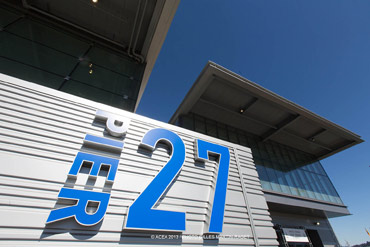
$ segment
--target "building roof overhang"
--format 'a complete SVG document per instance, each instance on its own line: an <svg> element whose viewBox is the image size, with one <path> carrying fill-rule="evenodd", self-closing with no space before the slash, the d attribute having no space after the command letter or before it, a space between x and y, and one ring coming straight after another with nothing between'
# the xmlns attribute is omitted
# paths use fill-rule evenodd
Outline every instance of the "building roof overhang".
<svg viewBox="0 0 370 247"><path fill-rule="evenodd" d="M109 44L117 50L128 55L138 62L146 64L139 90L135 107L135 112L137 108L146 86L150 75L160 51L180 1L181 0L157 0L153 1L145 0L132 0L84 1L66 0L62 1L44 0L19 0L10 2L3 3L17 7L29 14L45 17L47 19L51 19L87 35L94 37L96 42L103 44Z"/></svg>
<svg viewBox="0 0 370 247"><path fill-rule="evenodd" d="M260 137L262 141L271 140L300 150L313 155L317 159L322 159L348 148L359 143L363 142L360 136L302 107L266 89L261 86L242 77L212 62L208 62L207 64L169 122L174 124L181 115L185 115L189 113L194 113L245 131Z"/></svg>

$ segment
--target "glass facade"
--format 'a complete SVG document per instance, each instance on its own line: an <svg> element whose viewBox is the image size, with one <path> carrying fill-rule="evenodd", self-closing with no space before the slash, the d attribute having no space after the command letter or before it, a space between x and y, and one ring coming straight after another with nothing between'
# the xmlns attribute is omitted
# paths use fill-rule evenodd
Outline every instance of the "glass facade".
<svg viewBox="0 0 370 247"><path fill-rule="evenodd" d="M216 122L195 114L189 114L179 118L178 125L185 128L211 136L235 143L251 148L263 189L267 191L271 191L296 196L343 205L341 200L335 189L319 161L315 160L313 156L301 151L275 142L270 140L263 142L258 137L241 130L222 124Z"/></svg>
<svg viewBox="0 0 370 247"><path fill-rule="evenodd" d="M26 16L14 9L0 5L0 72L12 76L72 94L133 112L135 106L145 65L138 63L123 53L110 47L103 46L91 39L61 27L30 16Z"/></svg>

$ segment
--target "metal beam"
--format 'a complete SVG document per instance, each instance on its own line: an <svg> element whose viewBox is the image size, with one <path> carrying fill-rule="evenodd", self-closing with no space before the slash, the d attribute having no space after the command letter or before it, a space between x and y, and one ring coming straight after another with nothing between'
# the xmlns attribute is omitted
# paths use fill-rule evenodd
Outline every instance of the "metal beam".
<svg viewBox="0 0 370 247"><path fill-rule="evenodd" d="M327 131L327 129L322 129L316 132L316 133L311 136L307 138L307 140L314 141L315 138L323 133Z"/></svg>
<svg viewBox="0 0 370 247"><path fill-rule="evenodd" d="M264 142L272 137L277 134L285 128L294 122L301 117L299 116L301 115L291 115L285 119L278 124L277 125L278 128L276 129L267 131L266 133L262 135L262 141Z"/></svg>
<svg viewBox="0 0 370 247"><path fill-rule="evenodd" d="M320 144L319 143L308 140L307 139L291 133L286 130L282 130L285 131L283 132L289 135L299 139L306 143L312 144L318 147L325 149L329 151L333 151L332 149L324 145Z"/></svg>
<svg viewBox="0 0 370 247"><path fill-rule="evenodd" d="M240 114L236 112L233 110L231 110L224 106L222 106L216 103L214 103L202 98L201 97L198 101L220 109L228 112L234 114L232 115L237 115L243 118L247 119L256 123L273 129L277 129L277 127L273 125L266 123L260 120L254 118L247 113L243 114Z"/></svg>
<svg viewBox="0 0 370 247"><path fill-rule="evenodd" d="M253 98L253 99L242 108L241 108L239 113L244 114L245 114L246 111L253 105L258 101L258 98Z"/></svg>

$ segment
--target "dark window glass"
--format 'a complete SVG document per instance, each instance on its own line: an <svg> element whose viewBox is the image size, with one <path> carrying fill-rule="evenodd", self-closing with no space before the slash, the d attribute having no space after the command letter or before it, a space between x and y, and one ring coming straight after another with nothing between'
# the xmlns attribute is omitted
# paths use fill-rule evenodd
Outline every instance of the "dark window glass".
<svg viewBox="0 0 370 247"><path fill-rule="evenodd" d="M248 142L246 137L243 133L239 131L238 134L239 144L243 146L250 147L250 145L248 145Z"/></svg>
<svg viewBox="0 0 370 247"><path fill-rule="evenodd" d="M197 132L201 133L206 134L206 132L205 119L201 117L196 115L195 118L195 122L194 120L195 125L195 129L193 129Z"/></svg>
<svg viewBox="0 0 370 247"><path fill-rule="evenodd" d="M227 140L228 142L228 136L227 132L226 127L225 125L221 124L218 123L217 125L218 133L218 137L223 140Z"/></svg>
<svg viewBox="0 0 370 247"><path fill-rule="evenodd" d="M25 16L16 10L10 10L0 9L0 25L3 29L0 33L0 73L2 73L45 86L123 109L133 111L135 106L145 65L137 62L112 47L103 47L96 42L71 32L68 28L54 25L50 21L46 22L35 18Z"/></svg>
<svg viewBox="0 0 370 247"><path fill-rule="evenodd" d="M193 120L192 116L186 115L182 115L180 119L180 126L184 127L185 128L190 130L194 130L194 118Z"/></svg>
<svg viewBox="0 0 370 247"><path fill-rule="evenodd" d="M229 127L227 127L229 140L231 142L239 144L238 138L235 128Z"/></svg>
<svg viewBox="0 0 370 247"><path fill-rule="evenodd" d="M0 9L0 27L3 28L4 28L13 22L20 18L20 17L19 13L16 13L10 10L2 9Z"/></svg>
<svg viewBox="0 0 370 247"><path fill-rule="evenodd" d="M217 137L217 127L216 122L210 120L206 120L206 127L207 135L215 137Z"/></svg>

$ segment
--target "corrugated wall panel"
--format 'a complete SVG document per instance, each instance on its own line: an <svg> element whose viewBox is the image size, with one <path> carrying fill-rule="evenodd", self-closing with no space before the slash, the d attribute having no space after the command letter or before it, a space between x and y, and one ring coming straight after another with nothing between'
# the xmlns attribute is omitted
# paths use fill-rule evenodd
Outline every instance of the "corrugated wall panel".
<svg viewBox="0 0 370 247"><path fill-rule="evenodd" d="M251 153L250 149L130 113L114 108L0 74L0 240L0 245L11 246L106 246L145 246L152 244L171 246L202 246L206 244L229 246L270 246L277 245L276 238ZM152 153L138 148L142 138L152 128L166 128L178 134L182 139L186 148L185 162L180 173L153 208L164 210L186 212L186 231L181 234L157 231L126 230L124 226L129 208L164 166L171 156L166 145L159 144ZM212 199L216 184L218 168L216 161L195 162L194 149L195 139L201 139L228 147L231 155L224 218L223 231L216 240L203 235L212 207ZM96 225L87 227L78 224L71 218L49 224L45 224L52 209L74 205L71 201L58 198L58 194L61 188L71 188L110 193L111 197L104 219ZM130 119L129 127L126 135L123 139L124 147L121 153L111 153L103 150L96 150L84 144L84 138L86 134L102 137L106 136L105 125L95 121L95 114L98 109L113 113ZM113 184L109 186L105 182L104 170L93 180L89 175L89 169L83 167L75 178L66 176L79 150L119 159L117 174ZM168 236L163 239L157 236Z"/></svg>

